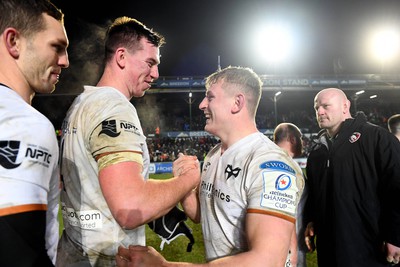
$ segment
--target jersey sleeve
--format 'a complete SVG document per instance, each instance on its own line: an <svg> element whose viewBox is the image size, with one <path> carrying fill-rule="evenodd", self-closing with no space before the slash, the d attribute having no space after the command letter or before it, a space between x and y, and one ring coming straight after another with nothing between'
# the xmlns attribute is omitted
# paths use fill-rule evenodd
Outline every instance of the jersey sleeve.
<svg viewBox="0 0 400 267"><path fill-rule="evenodd" d="M116 111L96 125L90 136L89 143L91 153L95 157L101 154L117 152L126 152L133 151L142 154L143 152L143 144L147 141L142 131L139 119L136 113L129 109Z"/></svg>
<svg viewBox="0 0 400 267"><path fill-rule="evenodd" d="M258 158L253 165L251 174L249 172L248 187L248 200L249 198L248 212L264 213L282 218L295 223L296 208L302 191L304 181L302 175L297 167L293 165L291 159L286 159L282 156L276 157L267 156Z"/></svg>

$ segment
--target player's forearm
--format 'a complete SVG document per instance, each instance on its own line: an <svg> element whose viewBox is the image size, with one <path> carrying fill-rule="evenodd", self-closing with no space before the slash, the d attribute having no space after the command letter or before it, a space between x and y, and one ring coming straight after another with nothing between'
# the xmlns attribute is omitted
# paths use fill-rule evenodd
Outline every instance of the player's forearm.
<svg viewBox="0 0 400 267"><path fill-rule="evenodd" d="M183 176L179 177L174 177L170 179L164 180L156 180L150 179L146 182L149 189L150 203L146 206L150 209L147 210L149 219L149 221L153 220L167 213L171 208L179 203L187 194L193 190L195 186L190 182Z"/></svg>
<svg viewBox="0 0 400 267"><path fill-rule="evenodd" d="M186 214L193 222L198 223L200 222L200 208L197 188L191 191L181 200L181 204Z"/></svg>
<svg viewBox="0 0 400 267"><path fill-rule="evenodd" d="M141 187L131 193L129 197L123 200L120 199L119 205L113 209L113 215L121 226L128 229L132 229L156 219L164 215L173 207L178 204L181 199L190 191L193 190L193 183L185 181L185 177L175 177L165 180L160 180L150 179L144 182Z"/></svg>

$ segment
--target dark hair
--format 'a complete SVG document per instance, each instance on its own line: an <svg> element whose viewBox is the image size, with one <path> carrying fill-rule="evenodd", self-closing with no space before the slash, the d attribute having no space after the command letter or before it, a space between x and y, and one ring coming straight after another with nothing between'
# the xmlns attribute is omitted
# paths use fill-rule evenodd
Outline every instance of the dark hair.
<svg viewBox="0 0 400 267"><path fill-rule="evenodd" d="M45 22L42 14L45 13L64 24L64 13L48 0L0 0L0 34L8 27L13 27L26 37L32 36L32 35L45 29Z"/></svg>
<svg viewBox="0 0 400 267"><path fill-rule="evenodd" d="M129 17L124 16L116 18L113 22L109 27L106 34L105 45L105 63L111 59L117 48L122 47L126 48L132 52L140 49L140 40L145 37L150 43L157 47L161 47L165 42L164 37L160 34L146 27L144 24L137 20Z"/></svg>

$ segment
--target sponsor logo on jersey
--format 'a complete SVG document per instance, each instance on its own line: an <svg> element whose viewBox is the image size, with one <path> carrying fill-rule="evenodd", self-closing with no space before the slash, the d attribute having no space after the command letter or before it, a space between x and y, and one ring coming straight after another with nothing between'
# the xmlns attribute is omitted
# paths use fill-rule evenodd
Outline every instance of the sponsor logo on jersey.
<svg viewBox="0 0 400 267"><path fill-rule="evenodd" d="M126 131L136 133L140 135L139 128L134 125L133 123L125 121L121 121L120 124L120 129Z"/></svg>
<svg viewBox="0 0 400 267"><path fill-rule="evenodd" d="M116 120L106 120L102 122L102 130L100 131L99 136L102 134L105 134L111 137L116 137L120 135L120 132L117 132L117 127Z"/></svg>
<svg viewBox="0 0 400 267"><path fill-rule="evenodd" d="M101 134L105 134L111 137L118 137L121 133L119 130L126 132L134 133L138 135L142 135L141 134L138 127L136 127L133 123L126 121L120 120L122 121L117 122L116 120L106 120L102 122L102 129L99 134L99 137Z"/></svg>
<svg viewBox="0 0 400 267"><path fill-rule="evenodd" d="M268 161L261 164L260 163L260 168L263 169L268 169L268 171L283 171L295 174L295 170L287 164L283 162L279 161Z"/></svg>
<svg viewBox="0 0 400 267"><path fill-rule="evenodd" d="M200 195L204 195L206 197L211 199L212 198L216 200L220 200L226 202L230 202L231 200L231 196L223 191L224 190L215 188L214 184L209 182L201 181L200 188Z"/></svg>
<svg viewBox="0 0 400 267"><path fill-rule="evenodd" d="M227 174L227 176L226 180L227 180L232 176L234 176L236 178L239 174L241 170L239 167L233 168L232 165L228 164L226 168L225 169L225 174Z"/></svg>
<svg viewBox="0 0 400 267"><path fill-rule="evenodd" d="M296 199L296 195L297 189L296 184L292 182L295 177L289 173L283 173L280 171L273 170L275 171L263 171L263 177L264 189L261 195L261 201L260 203L261 207L268 208L281 211L285 213L295 215Z"/></svg>
<svg viewBox="0 0 400 267"><path fill-rule="evenodd" d="M280 191L283 191L289 188L290 188L291 184L291 177L286 174L282 174L278 176L275 182L275 188Z"/></svg>
<svg viewBox="0 0 400 267"><path fill-rule="evenodd" d="M20 163L16 163L20 145L20 141L0 141L0 165L5 168L8 169L12 169L16 168L22 164Z"/></svg>
<svg viewBox="0 0 400 267"><path fill-rule="evenodd" d="M350 143L354 143L355 142L361 137L361 133L357 132L354 132L350 137L349 139Z"/></svg>
<svg viewBox="0 0 400 267"><path fill-rule="evenodd" d="M101 212L97 210L85 210L77 211L72 208L66 206L65 203L61 203L61 209L63 217L65 223L68 222L71 226L78 227L89 230L92 229L100 229L103 227L103 223L102 216Z"/></svg>
<svg viewBox="0 0 400 267"><path fill-rule="evenodd" d="M260 203L261 207L277 210L286 214L294 215L296 206L296 193L298 190L296 184L296 171L292 167L285 163L281 161L268 161L260 164L260 168L263 169L262 173L264 186L263 184L264 191L261 195L261 201Z"/></svg>
<svg viewBox="0 0 400 267"><path fill-rule="evenodd" d="M7 169L14 169L20 166L25 158L26 159L37 164L47 167L49 167L51 162L52 156L47 149L41 146L33 144L29 144L25 146L22 146L20 141L12 140L4 140L0 142L0 165Z"/></svg>

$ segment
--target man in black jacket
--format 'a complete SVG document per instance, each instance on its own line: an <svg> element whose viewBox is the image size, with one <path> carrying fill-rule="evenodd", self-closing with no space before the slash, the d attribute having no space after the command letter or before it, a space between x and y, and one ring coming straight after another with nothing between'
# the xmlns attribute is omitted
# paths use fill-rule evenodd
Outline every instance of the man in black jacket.
<svg viewBox="0 0 400 267"><path fill-rule="evenodd" d="M305 240L310 251L314 249L314 239L316 235L316 245L319 267L369 267L388 266L400 263L400 144L396 138L385 129L367 122L366 115L359 113L353 118L350 113L350 102L342 90L334 88L328 88L319 92L314 99L314 107L318 124L321 130L308 158L306 171L309 192L305 213L307 225Z"/></svg>

